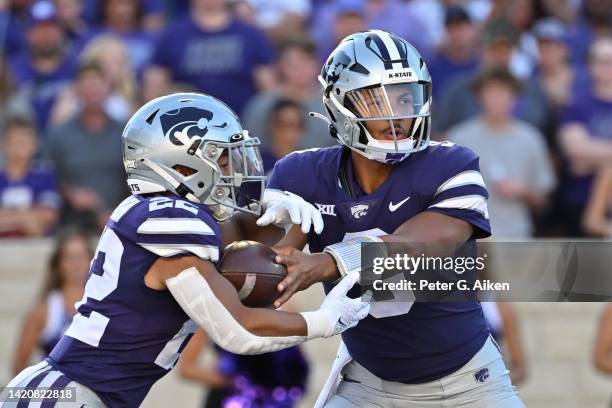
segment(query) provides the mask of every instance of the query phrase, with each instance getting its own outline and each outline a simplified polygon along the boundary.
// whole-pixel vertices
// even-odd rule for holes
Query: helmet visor
[[[399,83],[362,88],[347,92],[346,96],[347,100],[347,107],[358,119],[379,119],[412,118],[429,114],[430,87],[430,83],[416,83]]]

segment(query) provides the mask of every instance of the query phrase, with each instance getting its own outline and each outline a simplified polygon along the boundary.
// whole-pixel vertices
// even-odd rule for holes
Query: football
[[[237,241],[226,247],[219,265],[219,270],[222,275],[231,282],[236,289],[243,304],[249,307],[271,307],[274,302],[280,295],[276,288],[288,273],[284,265],[275,263],[274,259],[276,254],[272,249],[265,245],[254,241]]]

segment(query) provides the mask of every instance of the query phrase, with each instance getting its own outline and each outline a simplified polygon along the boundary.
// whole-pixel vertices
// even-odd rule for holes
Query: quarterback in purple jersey
[[[319,78],[324,88],[323,100],[332,136],[338,139],[340,146],[292,153],[276,163],[269,180],[266,195],[293,193],[318,207],[325,221],[323,234],[303,234],[294,228],[283,241],[288,246],[280,249],[276,261],[288,265],[289,275],[278,287],[283,293],[276,306],[281,304],[296,291],[321,280],[329,292],[335,279],[360,272],[360,247],[362,242],[453,243],[464,245],[475,256],[475,239],[491,235],[486,202],[488,194],[479,170],[478,157],[469,149],[447,142],[429,142],[431,79],[424,61],[416,49],[405,40],[387,32],[372,30],[354,34],[344,39],[327,60]],[[524,407],[510,381],[500,353],[491,337],[478,302],[373,302],[369,314],[358,326],[342,335],[343,343],[330,377],[316,405],[328,408],[368,407]],[[311,255],[293,248],[302,247],[308,242]],[[350,293],[359,293],[357,286]]]
[[[317,311],[294,313],[243,307],[235,288],[215,270],[223,243],[218,222],[223,221],[229,237],[238,238],[248,225],[232,216],[235,211],[250,214],[253,227],[260,208],[260,201],[265,180],[262,163],[257,148],[258,141],[243,130],[237,117],[225,104],[210,96],[198,94],[175,94],[153,100],[137,111],[123,132],[124,162],[132,194],[114,210],[101,236],[90,270],[83,298],[76,306],[78,312],[64,335],[45,361],[26,369],[11,381],[8,387],[76,389],[76,403],[47,399],[41,403],[25,397],[16,402],[0,394],[0,407],[138,407],[153,384],[175,365],[181,351],[199,324],[216,344],[233,353],[258,354],[286,348],[315,337],[329,337],[356,325],[369,312],[369,304],[345,296],[356,281],[352,276],[343,280],[325,299]],[[311,219],[308,213],[314,213],[314,223],[318,224],[314,207],[295,195],[286,194],[262,206],[267,209],[258,224],[285,223],[290,217],[308,231]]]

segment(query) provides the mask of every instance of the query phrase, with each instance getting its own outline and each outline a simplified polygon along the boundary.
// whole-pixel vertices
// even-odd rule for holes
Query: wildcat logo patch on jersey
[[[356,219],[359,219],[367,215],[368,210],[369,208],[369,204],[358,204],[350,208],[352,216]]]

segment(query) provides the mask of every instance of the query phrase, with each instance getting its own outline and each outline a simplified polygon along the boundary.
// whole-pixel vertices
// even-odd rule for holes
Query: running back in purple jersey
[[[194,255],[214,262],[218,261],[221,241],[219,228],[206,206],[186,201],[177,196],[159,196],[151,197],[131,196],[122,202],[112,214],[101,236],[86,285],[83,299],[76,305],[78,312],[69,328],[47,359],[49,363],[75,381],[92,388],[109,407],[138,407],[153,384],[175,365],[180,353],[196,328],[194,324],[167,290],[155,290],[145,285],[144,277],[151,266],[159,257],[171,257],[179,255]]]
[[[466,221],[473,226],[475,232],[468,243],[471,257],[476,255],[475,239],[491,235],[486,203],[488,194],[480,175],[478,157],[469,149],[447,142],[440,143],[432,142],[429,148],[412,154],[402,162],[394,166],[389,176],[379,188],[370,194],[363,193],[352,172],[350,150],[341,146],[292,153],[278,162],[271,174],[267,188],[292,192],[317,206],[323,215],[325,226],[321,235],[308,234],[308,243],[311,251],[320,252],[325,246],[367,235],[389,235],[408,219],[423,211],[433,211]],[[352,357],[371,372],[384,380],[408,383],[421,383],[436,380],[455,371],[468,362],[483,345],[490,334],[478,302],[415,303],[397,302],[386,313],[375,318],[371,314],[354,328],[343,333],[343,339]],[[346,182],[353,194],[343,190],[339,175],[341,165],[345,168]],[[348,295],[358,297],[359,291],[355,286]],[[324,288],[329,291],[331,286],[327,283]]]

